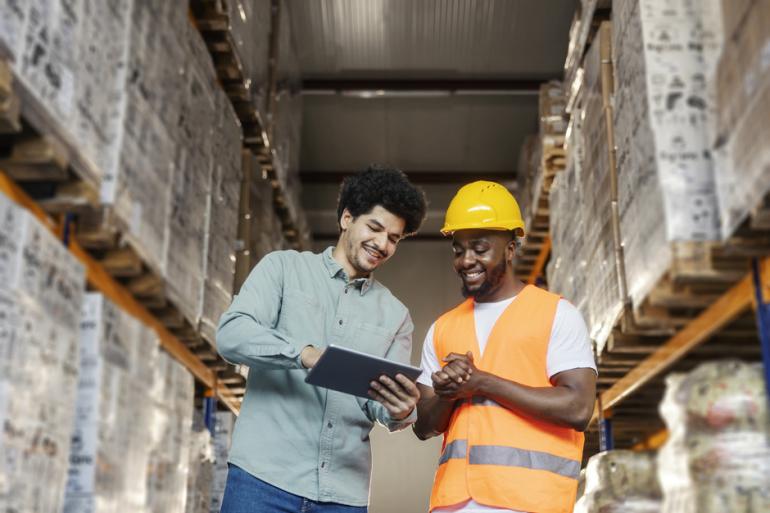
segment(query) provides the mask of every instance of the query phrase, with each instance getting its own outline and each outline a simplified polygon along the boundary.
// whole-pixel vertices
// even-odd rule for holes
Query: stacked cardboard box
[[[661,505],[661,493],[657,478],[654,454],[634,452],[626,450],[613,450],[594,455],[588,462],[585,474],[585,494],[579,498],[573,513],[659,513]]]
[[[611,204],[611,175],[615,173],[611,124],[611,98],[613,87],[613,77],[610,63],[611,51],[611,27],[609,22],[603,22],[583,61],[582,84],[574,105],[569,142],[571,155],[568,160],[575,169],[579,202],[567,200],[560,203],[559,209],[552,209],[552,221],[562,227],[559,241],[552,246],[555,257],[566,263],[572,261],[574,248],[582,248],[579,261],[584,262],[584,279],[573,278],[577,288],[584,291],[583,312],[592,338],[597,346],[597,353],[601,351],[623,305],[620,295],[612,227]],[[563,216],[568,220],[558,219]]]
[[[722,5],[725,45],[716,73],[715,82],[717,98],[717,139],[719,147],[717,152],[719,203],[722,221],[722,235],[726,238],[733,234],[738,225],[756,208],[760,206],[764,197],[770,192],[770,150],[762,137],[770,111],[770,60],[767,55],[770,44],[770,4],[765,1],[733,1],[723,0]]]
[[[220,317],[229,305],[232,298],[235,268],[235,256],[242,175],[241,130],[228,99],[222,91],[217,93],[219,118],[213,141],[213,154],[218,156],[214,163],[206,239],[205,278],[202,295],[203,301],[201,316],[201,331],[210,341],[214,340],[216,327]]]
[[[214,477],[212,487],[212,492],[211,513],[219,513],[226,484],[228,468],[227,463],[235,422],[235,417],[231,412],[216,412],[215,427],[213,436],[214,458]]]
[[[669,267],[674,256],[670,242],[706,241],[719,239],[719,223],[713,164],[711,157],[708,130],[713,107],[709,102],[707,86],[704,75],[707,71],[703,49],[712,46],[715,33],[701,29],[700,5],[683,0],[614,0],[612,4],[613,20],[613,67],[615,71],[615,115],[620,218],[629,293],[634,304],[638,305]]]
[[[0,508],[4,511],[28,511],[57,513],[61,510],[66,481],[78,375],[79,310],[83,299],[84,271],[64,246],[31,215],[0,195],[0,426]]]
[[[187,482],[187,496],[185,513],[209,513],[211,505],[211,492],[213,479],[214,457],[211,435],[198,414],[193,422],[189,464],[189,470]]]
[[[151,436],[148,441],[150,445],[149,470],[146,474],[147,484],[147,504],[150,510],[177,513],[185,513],[187,480],[192,423],[194,388],[193,378],[187,370],[165,353],[161,351],[155,370],[154,388],[150,398],[152,402],[149,406],[154,409],[151,420]]]
[[[136,410],[143,407],[143,403],[133,401],[133,390],[144,385],[132,380],[131,363],[131,349],[143,333],[139,322],[122,312],[98,293],[90,293],[85,296],[81,325],[79,378],[75,425],[72,440],[69,474],[64,512],[105,512],[118,511],[126,502],[126,487],[129,483],[128,468],[125,464],[132,426],[136,419]]]
[[[703,363],[688,374],[673,374],[667,378],[667,390],[659,410],[669,430],[669,438],[658,454],[658,473],[664,496],[662,511],[666,513],[756,513],[770,511],[770,416],[768,412],[768,400],[761,364],[748,364],[734,360]]]
[[[267,107],[269,53],[270,41],[271,6],[270,0],[221,0],[226,5],[217,7],[219,11],[226,12],[229,25],[229,30],[234,44],[239,65],[246,81],[244,85],[248,96],[264,121]]]

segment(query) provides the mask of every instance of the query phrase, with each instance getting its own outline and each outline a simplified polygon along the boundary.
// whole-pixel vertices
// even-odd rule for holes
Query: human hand
[[[302,366],[307,369],[310,369],[315,366],[320,357],[324,353],[325,348],[320,349],[315,347],[311,345],[307,345],[301,352],[300,357]]]
[[[477,394],[482,378],[486,373],[477,369],[474,362],[473,354],[469,351],[464,356],[456,353],[451,353],[444,359],[445,365],[441,370],[432,374],[433,387],[436,394],[445,399],[453,400],[466,398]]]
[[[402,420],[408,416],[414,409],[420,397],[419,391],[415,383],[399,373],[393,379],[387,376],[383,375],[377,380],[370,382],[369,396],[384,405],[391,417],[396,420]]]

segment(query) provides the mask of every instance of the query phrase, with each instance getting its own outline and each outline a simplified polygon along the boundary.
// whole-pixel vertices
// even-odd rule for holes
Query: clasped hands
[[[469,351],[465,354],[451,353],[444,359],[445,365],[440,371],[435,372],[431,375],[434,392],[443,399],[450,400],[464,399],[478,394],[482,379],[486,373],[475,366],[473,354]]]

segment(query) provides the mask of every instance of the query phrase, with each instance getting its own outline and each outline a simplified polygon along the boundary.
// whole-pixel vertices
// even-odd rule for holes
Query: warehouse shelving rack
[[[635,310],[627,300],[602,353],[596,356],[599,372],[597,403],[590,430],[587,434],[586,458],[597,451],[615,447],[642,450],[655,449],[665,442],[667,433],[658,413],[658,405],[664,392],[666,372],[687,371],[703,361],[725,358],[764,359],[767,379],[770,384],[770,324],[767,302],[770,297],[770,231],[765,220],[770,212],[766,198],[730,239],[722,243],[708,242],[683,243],[673,250],[699,257],[691,260],[673,258],[671,268]],[[581,40],[582,48],[577,50],[577,58],[581,60],[601,21],[608,18],[606,11],[592,11],[582,25],[592,28]],[[536,262],[544,264],[529,267],[520,275],[532,283],[544,283],[543,269],[550,247],[542,246]],[[537,206],[537,217],[550,219],[549,204],[540,202]],[[607,123],[608,141],[614,141],[612,122]],[[610,160],[614,168],[614,148],[610,145]],[[604,114],[612,121],[611,111]],[[611,200],[617,197],[610,192]]]
[[[164,325],[162,321],[139,302],[126,287],[119,283],[108,271],[103,264],[98,261],[74,240],[67,241],[68,248],[79,262],[84,266],[89,286],[103,294],[119,307],[154,330],[162,347],[183,365],[205,386],[214,391],[219,400],[235,414],[239,411],[240,401],[225,383],[220,382],[215,371],[210,368]],[[57,236],[69,230],[65,222],[57,222],[15,182],[4,172],[0,169],[0,190],[16,203],[30,212],[44,225]]]

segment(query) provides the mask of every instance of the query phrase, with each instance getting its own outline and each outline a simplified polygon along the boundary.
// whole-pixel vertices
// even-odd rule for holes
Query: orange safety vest
[[[472,499],[481,504],[504,509],[542,513],[571,513],[575,502],[584,440],[582,433],[517,413],[483,397],[474,397],[457,405],[452,415],[444,442],[431,496],[430,509],[453,506]],[[469,299],[439,318],[435,325],[434,344],[440,362],[451,352],[462,354],[472,350],[477,367],[498,377],[531,387],[552,387],[546,369],[546,355],[559,296],[530,285],[525,287],[497,321],[490,335],[482,358],[476,337],[473,300]]]

